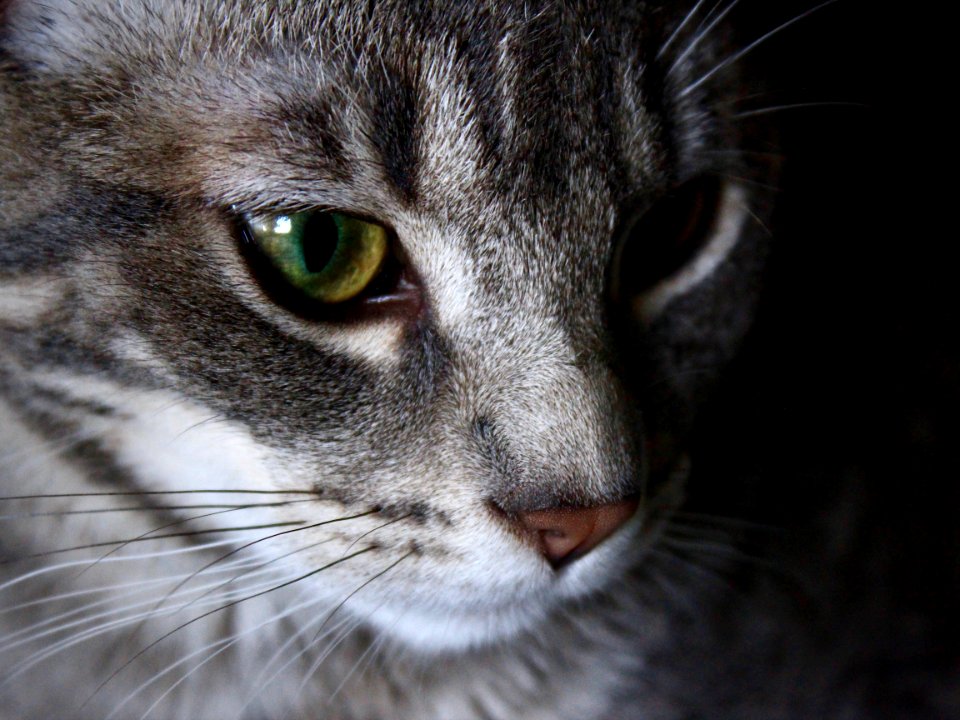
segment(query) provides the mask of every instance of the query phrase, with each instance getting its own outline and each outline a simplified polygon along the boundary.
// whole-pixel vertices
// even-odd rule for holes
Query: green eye
[[[313,300],[333,304],[350,300],[364,291],[377,276],[388,253],[387,231],[383,226],[335,212],[309,211],[290,214],[247,217],[247,225],[253,240],[287,283]]]

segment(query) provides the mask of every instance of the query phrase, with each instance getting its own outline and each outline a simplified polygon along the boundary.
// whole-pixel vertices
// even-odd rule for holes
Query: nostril
[[[547,560],[556,567],[564,562],[587,553],[611,535],[633,515],[639,505],[636,499],[611,504],[586,508],[564,507],[518,513],[517,519],[523,528],[536,534],[541,552]]]

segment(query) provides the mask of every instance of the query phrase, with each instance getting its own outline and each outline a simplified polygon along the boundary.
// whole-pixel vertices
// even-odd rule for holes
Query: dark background
[[[960,454],[957,450],[960,373],[955,266],[947,257],[951,235],[936,226],[938,183],[921,165],[945,164],[946,143],[926,90],[934,66],[927,58],[937,24],[936,17],[887,15],[878,4],[840,0],[785,31],[752,57],[769,72],[766,104],[819,102],[825,105],[779,113],[784,168],[773,226],[773,246],[758,321],[700,420],[695,457],[705,458],[691,479],[690,508],[712,515],[745,519],[774,529],[741,531],[747,555],[769,558],[801,580],[798,602],[820,603],[830,617],[823,625],[862,662],[862,670],[877,686],[878,708],[896,687],[899,717],[937,718],[945,707],[960,713],[960,621]],[[816,3],[754,3],[745,19],[754,37]],[[756,568],[743,567],[742,585],[756,582]]]

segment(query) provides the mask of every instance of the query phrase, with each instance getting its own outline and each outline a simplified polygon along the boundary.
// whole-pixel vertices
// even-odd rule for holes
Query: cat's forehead
[[[655,43],[641,36],[638,12],[610,4],[581,8],[569,3],[276,3],[180,1],[71,2],[14,2],[11,23],[20,60],[53,74],[70,73],[79,86],[90,80],[90,105],[102,98],[110,117],[130,112],[128,130],[154,135],[136,139],[141,147],[177,145],[177,155],[210,162],[200,172],[215,182],[219,175],[236,178],[233,194],[247,193],[252,201],[344,204],[335,191],[347,183],[351,194],[378,196],[441,206],[450,198],[501,197],[547,208],[551,199],[582,192],[624,194],[645,181],[661,161],[644,86],[646,61]],[[221,166],[245,154],[249,171]],[[81,115],[96,115],[88,106]]]

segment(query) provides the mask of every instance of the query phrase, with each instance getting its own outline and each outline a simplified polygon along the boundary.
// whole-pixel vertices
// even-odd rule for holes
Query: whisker
[[[68,498],[87,497],[107,497],[130,496],[134,497],[164,495],[201,494],[245,494],[268,495],[318,495],[314,490],[261,490],[239,489],[191,489],[189,490],[150,491],[116,491],[100,492],[43,494],[25,495],[0,496],[0,501]]]
[[[71,628],[141,607],[153,605],[154,601],[152,596],[146,600],[122,606],[116,606],[116,601],[124,598],[142,594],[141,591],[119,596],[115,596],[81,606],[37,622],[32,625],[5,636],[3,640],[8,640],[25,634],[43,627],[51,625],[78,614],[82,614],[93,608],[104,605],[113,605],[108,612],[86,616],[80,619],[31,635],[23,639],[0,646],[0,651],[5,651]],[[213,583],[198,589],[194,589],[186,592],[194,592],[211,587],[216,587],[218,583]],[[149,615],[154,611],[158,610],[160,606],[155,606]],[[162,580],[169,581],[169,577]],[[178,608],[172,612],[179,612]]]
[[[308,607],[318,604],[323,601],[316,599],[311,599],[287,608],[255,626],[227,637],[219,639],[190,653],[167,666],[142,683],[123,699],[104,720],[109,720],[132,699],[145,689],[169,673],[198,655],[216,648],[218,649],[189,670],[160,695],[141,717],[146,718],[168,695],[200,668],[231,647],[243,637],[281,620]]]
[[[248,695],[240,711],[241,715],[260,694],[268,686],[288,668],[310,650],[318,641],[336,633],[346,625],[350,625],[344,636],[348,635],[359,624],[358,620],[345,616],[327,630],[322,637],[315,637],[267,678],[263,678],[270,669],[289,648],[304,637],[312,626],[318,622],[325,622],[325,618],[321,616],[301,627],[294,633],[277,649],[251,684],[254,688]]]
[[[298,695],[302,693],[308,683],[326,659],[350,634],[353,630],[364,622],[378,610],[382,604],[371,611],[363,621],[359,619],[347,628],[313,661],[301,682],[298,691]],[[344,598],[329,614],[304,652],[315,646],[321,638],[321,632],[327,621],[353,597],[361,590],[377,579],[383,576],[413,554],[415,551],[410,551],[386,568],[370,578]],[[371,648],[368,648],[329,698],[327,702],[332,701],[359,663]],[[382,643],[383,636],[377,640]]]
[[[272,675],[266,680],[259,684],[268,669],[286,650],[304,634],[305,629],[299,631],[294,635],[275,653],[254,682],[257,688],[249,697],[243,706],[244,710],[253,700],[259,691],[271,683],[277,676],[311,649],[321,640],[334,632],[350,620],[345,619],[336,624],[325,633],[323,633],[324,628],[333,617],[349,600],[375,580],[382,577],[414,552],[411,551],[365,581],[341,600],[323,619],[314,636],[306,646],[285,663]],[[337,645],[341,640],[337,640],[315,662],[308,671],[305,678],[309,679],[327,656]],[[339,638],[345,638],[355,624]]]
[[[144,512],[144,505],[115,508],[101,508],[76,510],[32,512],[9,515],[0,515],[0,520],[29,519],[27,518],[69,516],[129,512]],[[276,507],[298,502],[309,502],[305,501],[286,501],[267,503],[255,503],[243,505],[223,504],[205,504],[158,506],[150,506],[149,511],[168,511],[173,512],[177,511],[203,509],[240,509],[264,507]]]
[[[738,4],[739,0],[732,0],[722,12],[720,12],[701,32],[698,27],[698,32],[674,61],[665,74],[669,76],[676,72],[683,62],[726,16]],[[719,2],[710,13],[712,14],[719,6]],[[705,21],[709,18],[709,14],[704,20]],[[685,96],[681,93],[680,97]]]
[[[151,649],[172,635],[202,619],[258,597],[271,593],[294,584],[353,558],[376,549],[371,546],[333,561],[302,575],[264,590],[227,603],[219,607],[197,616],[164,634],[143,648],[118,668],[98,686],[80,707],[85,707],[93,697],[121,672]]]
[[[683,571],[685,575],[692,573],[697,575],[704,579],[714,586],[718,585],[722,586],[725,591],[730,590],[740,595],[740,591],[724,575],[715,568],[707,566],[700,562],[696,562],[694,558],[679,555],[673,552],[666,552],[661,549],[659,553],[660,559],[664,558],[675,564],[683,567]]]
[[[303,531],[335,523],[362,517],[375,513],[375,509],[351,516],[342,517],[317,523],[304,527],[272,534],[244,544],[213,560],[185,578],[162,598],[157,602],[157,607],[163,605],[171,595],[175,594],[195,577],[205,572],[225,559],[261,542],[285,535],[295,531]],[[257,570],[285,558],[323,544],[330,540],[323,540],[295,550],[288,552],[264,562],[253,569]],[[245,573],[240,573],[212,590],[185,604],[180,610],[185,610],[196,601],[242,577]],[[137,625],[120,645],[124,646],[129,643],[139,630]]]
[[[217,547],[235,544],[236,540],[222,540],[213,542],[180,548],[120,557],[112,557],[104,561],[105,563],[126,562],[137,561],[185,553],[202,552]],[[25,573],[0,585],[0,591],[34,578],[48,573],[88,564],[91,559],[80,559],[41,568]]]
[[[114,620],[80,632],[68,638],[61,640],[49,647],[39,650],[18,663],[0,682],[0,687],[4,686],[12,680],[41,662],[69,648],[128,624],[141,620],[145,617],[149,618],[175,614],[178,610],[171,608],[161,612],[153,610]],[[251,597],[270,592],[275,589],[273,581],[255,587],[272,586]],[[249,588],[227,593],[224,597],[234,597],[250,590]],[[206,604],[214,604],[220,602],[225,598],[211,598]],[[210,611],[206,615],[212,614],[223,608],[218,608]],[[231,605],[242,602],[245,598],[234,601]]]
[[[667,575],[664,568],[657,563],[649,563],[646,568],[646,576],[654,582],[657,588],[668,595],[671,607],[683,610],[692,615],[697,615],[697,609],[689,595],[679,591],[676,585]],[[657,546],[652,546],[650,550],[651,557],[657,559],[666,558],[673,561],[674,555]]]
[[[205,425],[222,421],[227,419],[226,415],[222,413],[216,413],[200,421],[196,422],[180,432],[172,439],[175,440],[179,439],[189,432],[199,427],[205,426]]]
[[[839,0],[826,0],[826,1],[798,15],[786,22],[769,31],[719,63],[679,93],[680,98],[685,97],[701,86],[724,68],[735,62],[772,37],[821,9],[834,3]]]
[[[265,561],[255,560],[248,564],[250,569],[235,575],[211,590],[196,598],[201,599],[214,592],[252,574],[256,574],[266,567],[294,555],[333,541],[334,538],[328,538],[284,553]],[[180,607],[180,611],[185,610],[195,603],[196,599]],[[213,570],[214,564],[209,564],[203,571]],[[194,573],[187,576],[187,580],[197,577],[198,573]],[[225,567],[233,568],[235,564],[229,564]],[[181,587],[187,583],[181,583],[176,589]],[[240,567],[247,567],[245,564]],[[160,602],[165,602],[166,598]]]
[[[764,115],[779,112],[802,109],[833,107],[844,107],[864,109],[868,109],[870,106],[864,103],[837,101],[821,101],[817,102],[810,102],[794,103],[771,106],[738,112],[730,116],[735,119],[742,119]]]
[[[359,518],[373,514],[378,511],[372,510],[350,516],[346,516],[316,523],[293,529],[271,534],[267,536],[248,542],[213,560],[206,564],[174,589],[173,592],[177,591],[195,575],[201,573],[220,562],[252,546],[271,539],[289,534],[293,532],[304,531],[331,524]]]
[[[739,158],[743,156],[747,156],[761,159],[765,158],[773,160],[782,160],[787,157],[782,153],[768,151],[750,150],[741,147],[737,148],[713,148],[701,149],[697,151],[699,155],[708,156],[730,157]]]
[[[197,520],[205,518],[248,509],[253,506],[245,505],[239,506],[184,518],[156,527],[149,531],[118,546],[113,548],[103,555],[96,561],[79,573],[78,577],[88,571],[87,570],[96,566],[99,562],[126,547],[130,544],[142,540],[147,539],[156,532]],[[299,500],[276,503],[281,506],[306,502],[310,502],[310,500]]]
[[[740,176],[727,172],[716,171],[708,172],[708,174],[727,179],[740,183],[751,185],[751,186],[779,193],[783,189],[779,186]]]
[[[659,60],[670,46],[683,30],[692,18],[694,17],[706,0],[697,0],[696,4],[685,16],[679,25],[675,29],[668,38],[661,46],[656,55],[656,59]]]
[[[314,638],[316,640],[327,621],[331,618],[352,598],[374,581],[382,577],[397,566],[404,560],[413,555],[415,551],[412,550],[407,553],[381,571],[370,577],[339,602],[329,614],[323,624],[318,630]]]
[[[761,229],[765,232],[768,237],[772,237],[773,233],[770,229],[748,204],[744,203],[739,205]]]
[[[128,545],[133,543],[181,537],[189,537],[207,534],[226,532],[235,532],[282,527],[288,527],[294,525],[303,525],[305,521],[290,521],[288,522],[199,530],[137,538],[125,540],[106,541],[27,555],[16,558],[0,560],[0,565],[4,565],[81,550],[112,546],[118,544]]]
[[[751,566],[791,579],[789,573],[785,572],[783,567],[768,558],[750,555],[737,546],[703,540],[697,541],[674,537],[665,534],[661,541],[662,545],[687,554],[691,556],[709,557]]]
[[[362,534],[353,540],[347,547],[344,552],[345,553],[349,552],[356,544],[364,538],[381,529],[401,521],[410,517],[411,513],[399,517],[382,524]]]
[[[324,649],[311,665],[298,687],[296,697],[299,698],[302,694],[314,673],[331,654],[359,627],[364,623],[364,619],[356,618],[352,622],[338,623],[324,638],[335,632],[339,628],[343,628]],[[316,645],[317,641],[312,641],[298,656],[302,655]],[[382,603],[368,614],[367,619],[381,607]],[[283,720],[287,720],[292,710],[288,710],[283,716]],[[332,700],[331,696],[328,701]]]
[[[343,678],[328,699],[327,704],[329,705],[346,685],[352,676],[361,666],[365,666],[365,662],[368,656],[372,659],[383,645],[388,637],[388,633],[382,631],[362,654]],[[404,616],[402,615],[397,618],[393,625],[396,626]]]

